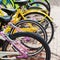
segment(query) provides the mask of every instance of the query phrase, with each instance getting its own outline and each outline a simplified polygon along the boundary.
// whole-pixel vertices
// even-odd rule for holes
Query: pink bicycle
[[[0,39],[4,41],[2,48],[2,51],[0,51],[0,59],[15,59],[28,58],[28,57],[36,55],[38,53],[44,52],[42,53],[44,54],[42,54],[44,59],[46,60],[50,60],[50,49],[47,43],[45,42],[47,41],[43,41],[45,40],[41,38],[39,34],[27,32],[18,32],[14,34],[5,33],[4,31],[6,28],[2,31],[0,31],[0,37],[3,37],[1,38]],[[13,28],[17,28],[16,26],[11,23],[7,24]],[[22,42],[23,42],[29,46],[30,47],[25,46]],[[36,43],[32,41],[38,41]],[[5,23],[8,21],[4,22]],[[33,48],[28,48],[31,47]],[[18,30],[19,29],[17,29],[17,30]],[[40,55],[40,57],[41,57],[41,56]]]

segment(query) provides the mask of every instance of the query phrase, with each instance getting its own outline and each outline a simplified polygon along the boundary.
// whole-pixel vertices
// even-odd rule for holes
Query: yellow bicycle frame
[[[21,16],[23,20],[27,20],[27,18],[23,16],[25,16],[25,15],[30,13],[37,12],[43,14],[45,16],[42,20],[42,23],[47,16],[52,22],[52,19],[45,13],[40,10],[36,9],[33,9],[27,10],[24,12],[21,11],[21,9],[17,9],[17,11],[13,17],[14,18],[10,21],[14,24],[18,23],[21,19],[20,20]],[[30,23],[27,24],[31,27],[27,28],[20,28],[20,30],[27,32],[34,32],[38,30],[35,26],[34,28]],[[8,32],[10,28],[7,28],[6,32]],[[15,29],[14,34],[16,31]],[[17,16],[21,15],[20,16],[20,17]]]

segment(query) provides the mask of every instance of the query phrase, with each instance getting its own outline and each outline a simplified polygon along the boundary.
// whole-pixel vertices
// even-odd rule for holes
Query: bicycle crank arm
[[[19,52],[12,52],[0,51],[0,58],[4,57],[2,56],[13,55],[20,55]]]

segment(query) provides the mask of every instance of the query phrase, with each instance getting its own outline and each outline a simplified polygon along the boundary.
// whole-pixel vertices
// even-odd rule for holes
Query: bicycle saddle
[[[13,3],[21,5],[24,5],[29,1],[25,0],[17,0]]]
[[[9,21],[13,18],[10,16],[2,16],[4,17],[0,16],[0,20],[3,24],[7,24],[9,22],[11,22]]]
[[[16,11],[16,9],[12,9],[2,8],[0,9],[2,10],[8,14],[9,15],[14,14]]]

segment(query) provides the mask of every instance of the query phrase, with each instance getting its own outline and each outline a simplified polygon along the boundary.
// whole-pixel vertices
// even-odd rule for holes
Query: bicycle
[[[11,15],[11,14],[14,15],[14,19],[13,20],[16,22],[14,24],[16,24],[18,21],[20,21],[20,20],[26,20],[28,18],[28,21],[29,19],[32,19],[32,20],[38,20],[42,24],[42,26],[44,26],[45,29],[47,29],[50,24],[50,31],[51,31],[51,33],[49,37],[48,43],[50,43],[53,37],[54,34],[54,27],[53,27],[53,22],[52,21],[52,19],[46,14],[40,10],[37,9],[30,9],[30,10],[27,10],[23,12],[21,11],[21,9],[17,9],[17,11],[15,10],[2,9],[9,14],[8,15]],[[26,4],[27,2],[15,2],[16,4],[20,4],[21,3],[22,4],[23,3],[23,4]],[[33,17],[30,17],[32,13],[34,16]],[[39,16],[40,18],[35,18],[35,17],[38,17]],[[46,25],[45,22],[46,22]],[[19,17],[19,16],[21,16]],[[28,17],[26,18],[26,17]],[[43,24],[44,23],[44,25]],[[12,13],[13,13],[13,14]],[[15,14],[15,15],[14,15]],[[41,16],[41,17],[40,17]],[[34,18],[33,18],[34,17]],[[48,23],[47,23],[48,22]],[[46,30],[47,31],[47,30]]]
[[[38,29],[39,28],[39,30],[41,30],[42,33],[40,33],[40,36],[42,34],[43,38],[46,40],[47,40],[47,34],[46,31],[44,31],[44,28],[42,28],[41,24],[37,23],[37,22],[33,23],[34,21],[29,21],[27,22],[26,20],[25,23],[27,23],[30,27],[27,28],[22,28],[20,30],[27,31],[27,32],[37,32]],[[16,24],[17,20],[16,19],[13,21],[14,24]],[[3,17],[2,18],[11,18],[9,16]],[[7,33],[10,28],[9,27],[7,28]],[[35,24],[35,27],[32,26],[32,24]],[[36,24],[38,28],[35,28],[36,27]],[[10,20],[10,19],[7,19]],[[2,23],[4,23],[2,22]],[[30,22],[28,23],[28,22]],[[29,29],[27,30],[27,29]],[[8,11],[7,11],[8,12]],[[13,20],[13,19],[12,19]],[[30,24],[29,23],[30,23]],[[31,23],[32,23],[32,24]],[[1,24],[2,25],[2,24]],[[15,32],[16,32],[16,31]]]
[[[28,56],[32,56],[40,52],[42,52],[42,48],[44,47],[44,50],[46,54],[45,58],[46,56],[45,60],[50,60],[50,51],[49,47],[45,41],[40,37],[41,36],[34,33],[26,32],[20,32],[20,31],[19,28],[18,30],[16,26],[11,23],[7,24],[13,28],[16,28],[19,32],[14,34],[5,33],[5,29],[2,31],[0,31],[0,36],[4,37],[2,38],[4,39],[0,39],[4,41],[2,48],[2,51],[0,51],[0,59],[13,59],[20,58],[18,59],[23,58],[27,58]],[[32,47],[34,48],[30,49],[32,48],[28,48],[21,43],[21,41],[25,41],[29,42],[30,40],[37,40],[38,42],[36,45],[38,49],[37,50],[34,46],[34,43]],[[7,22],[8,21],[4,22],[6,25]],[[25,38],[27,37],[30,39]],[[39,47],[38,45],[39,43]],[[30,42],[30,43],[31,43],[32,42]],[[17,48],[17,46],[18,46],[18,47]],[[14,50],[11,50],[12,49]],[[12,58],[13,57],[15,58]]]

